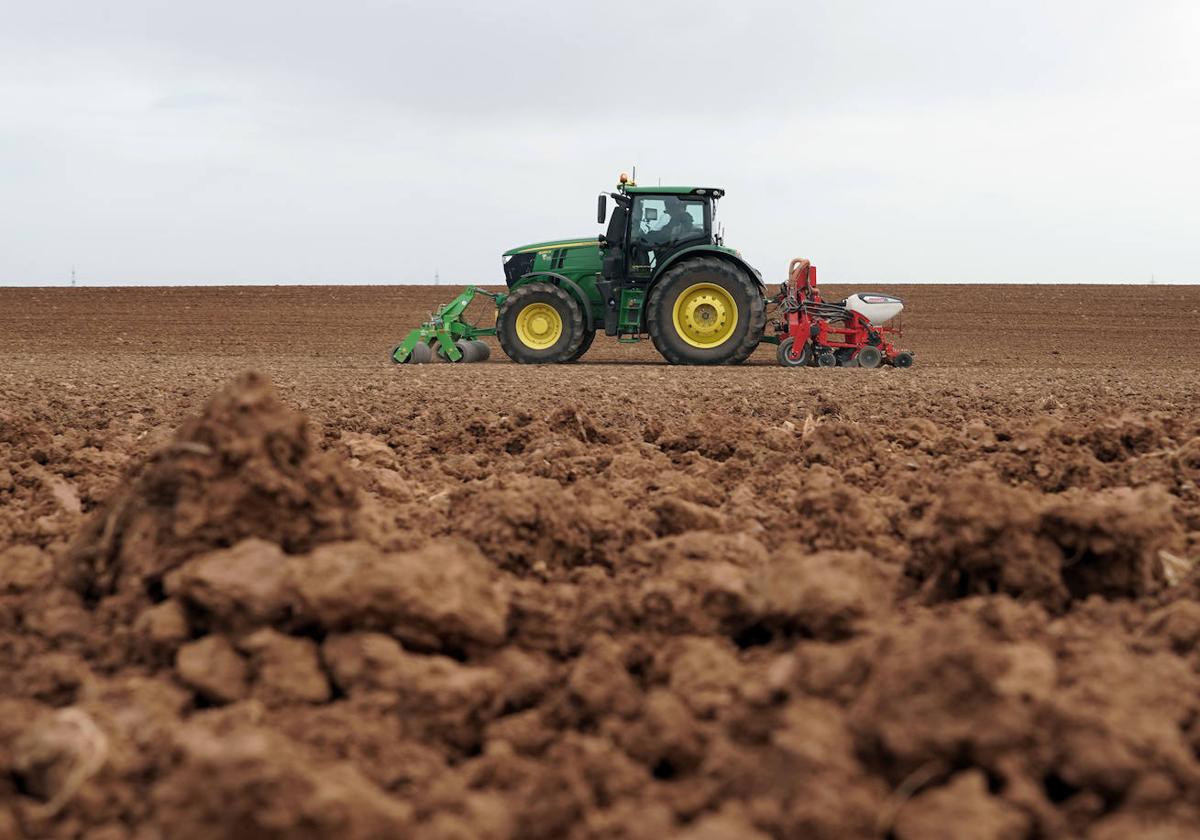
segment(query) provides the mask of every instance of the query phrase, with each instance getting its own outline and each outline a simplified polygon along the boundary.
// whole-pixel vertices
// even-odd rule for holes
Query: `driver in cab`
[[[664,202],[663,211],[667,217],[647,238],[659,245],[668,245],[690,237],[696,233],[698,229],[693,216],[687,212],[685,203],[674,197],[667,197]]]

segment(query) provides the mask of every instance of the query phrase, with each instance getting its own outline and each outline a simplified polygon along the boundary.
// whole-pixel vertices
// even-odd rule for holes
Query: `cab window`
[[[653,271],[660,257],[686,243],[708,239],[709,218],[706,199],[699,198],[668,196],[636,196],[633,203],[630,241],[631,245],[631,273],[642,274]]]

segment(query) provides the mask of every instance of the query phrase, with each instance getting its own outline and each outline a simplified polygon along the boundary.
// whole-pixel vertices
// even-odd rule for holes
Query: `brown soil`
[[[244,837],[821,837],[965,838],[1193,836],[1200,817],[1200,516],[1200,288],[903,287],[912,370],[782,370],[764,348],[747,368],[695,369],[658,365],[652,348],[599,339],[582,364],[541,369],[507,363],[390,367],[385,351],[453,289],[331,288],[0,290],[0,837],[173,838]]]

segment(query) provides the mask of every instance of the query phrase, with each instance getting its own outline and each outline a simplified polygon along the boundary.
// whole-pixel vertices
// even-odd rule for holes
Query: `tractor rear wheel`
[[[529,364],[561,363],[573,360],[584,338],[583,316],[581,306],[567,291],[548,283],[536,282],[519,287],[508,296],[498,312],[497,325],[497,339],[504,352],[515,362]]]
[[[761,340],[765,326],[765,302],[757,282],[735,265],[716,257],[701,257],[683,262],[668,269],[650,292],[646,313],[647,330],[660,354],[671,364],[739,364],[749,357]]]

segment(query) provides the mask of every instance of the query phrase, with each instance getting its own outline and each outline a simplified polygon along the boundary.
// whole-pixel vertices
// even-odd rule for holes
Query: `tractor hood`
[[[599,247],[599,240],[597,236],[593,236],[540,242],[516,247],[504,252],[503,256],[507,257],[524,253],[535,253],[539,251],[586,247]]]

